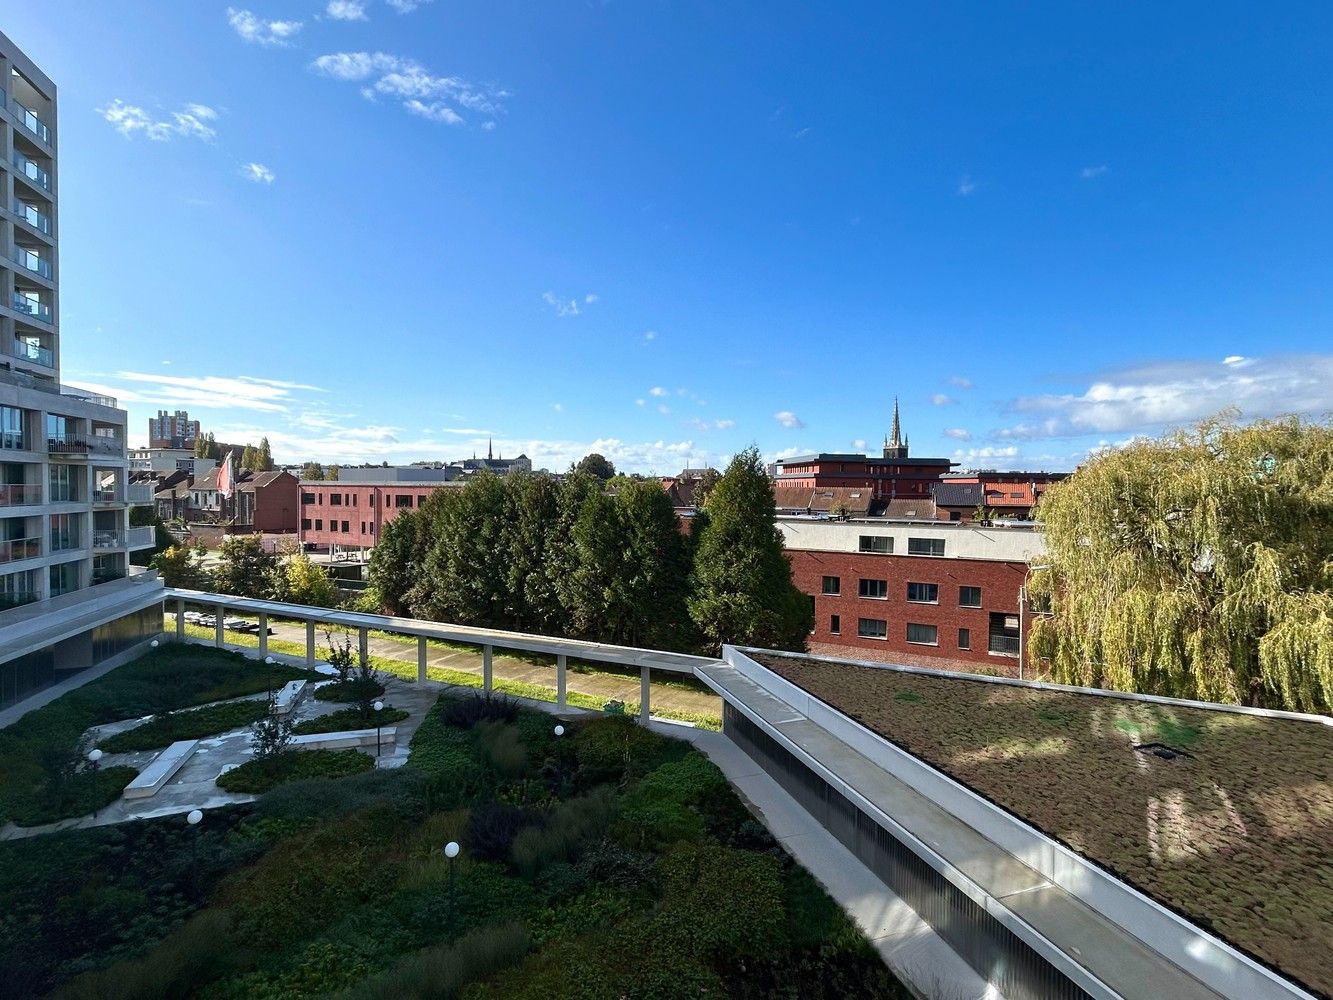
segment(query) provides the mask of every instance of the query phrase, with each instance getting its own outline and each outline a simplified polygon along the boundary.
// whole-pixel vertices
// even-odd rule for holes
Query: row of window
[[[905,636],[907,642],[912,644],[937,646],[939,643],[938,626],[920,623],[906,623]],[[857,633],[858,638],[888,639],[888,622],[880,619],[858,618]],[[958,637],[958,650],[970,650],[970,629],[960,627],[957,631]],[[841,615],[831,615],[829,629],[831,635],[841,635]]]
[[[359,494],[352,494],[330,493],[328,500],[330,506],[348,506],[357,507],[359,503]],[[394,508],[398,509],[414,507],[414,496],[410,494],[399,494],[385,497],[385,506],[389,506],[391,501]],[[323,503],[323,493],[303,492],[301,498],[302,504],[308,506]],[[427,499],[427,495],[415,495],[416,506],[424,505]],[[368,506],[375,507],[375,495],[371,494],[368,498]]]
[[[908,555],[934,556],[941,557],[945,555],[945,539],[935,538],[918,538],[908,537]],[[862,553],[881,554],[894,554],[894,540],[893,536],[869,535],[859,536],[858,551]]]
[[[939,585],[931,583],[908,582],[906,600],[912,603],[922,603],[937,604],[939,600]],[[869,579],[861,578],[858,587],[858,596],[863,598],[878,599],[888,599],[888,581],[883,579]],[[978,608],[982,607],[982,588],[973,586],[959,586],[959,607]],[[823,576],[822,593],[826,596],[841,596],[841,578],[837,576]]]

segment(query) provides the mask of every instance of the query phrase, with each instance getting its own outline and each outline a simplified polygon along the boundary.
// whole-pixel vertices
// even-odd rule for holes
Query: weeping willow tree
[[[1061,682],[1248,705],[1327,712],[1333,704],[1333,423],[1318,424],[1292,418],[1240,425],[1231,411],[1186,430],[1102,454],[1045,494],[1038,515],[1045,527],[1048,552],[1032,572],[1028,590],[1034,602],[1049,602],[1051,616],[1033,619],[1029,648]]]

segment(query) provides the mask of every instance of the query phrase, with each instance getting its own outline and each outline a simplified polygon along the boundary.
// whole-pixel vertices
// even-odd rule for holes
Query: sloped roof
[[[982,486],[978,483],[967,483],[941,482],[934,485],[932,490],[935,503],[940,506],[951,507],[975,507],[982,504],[984,495]]]
[[[937,520],[936,504],[934,499],[927,497],[921,498],[901,498],[893,499],[887,502],[881,516],[896,519],[906,519]]]

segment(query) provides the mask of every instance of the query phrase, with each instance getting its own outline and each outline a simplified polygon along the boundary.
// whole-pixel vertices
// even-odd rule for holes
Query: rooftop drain
[[[1144,744],[1135,744],[1133,748],[1137,751],[1144,753],[1149,753],[1164,760],[1174,760],[1178,758],[1185,758],[1192,759],[1193,755],[1185,751],[1160,743],[1155,742]]]

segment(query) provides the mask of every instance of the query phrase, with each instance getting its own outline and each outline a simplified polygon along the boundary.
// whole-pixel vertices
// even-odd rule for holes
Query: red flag
[[[234,453],[229,450],[219,470],[217,480],[217,488],[220,495],[226,498],[230,498],[234,489]]]

